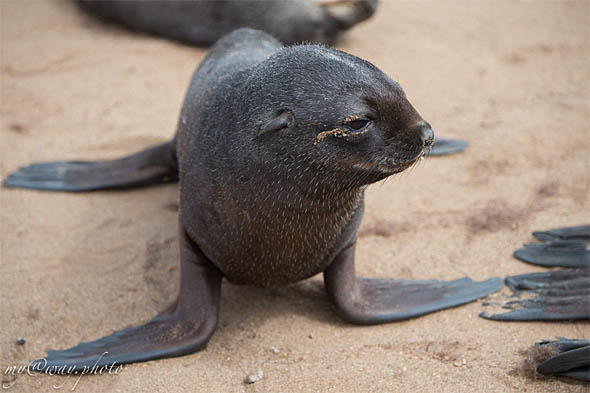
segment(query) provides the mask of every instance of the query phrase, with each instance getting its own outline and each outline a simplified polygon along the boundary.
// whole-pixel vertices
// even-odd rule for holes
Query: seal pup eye
[[[360,131],[367,127],[371,122],[370,120],[366,119],[356,119],[348,122],[346,124],[350,129],[356,132]]]

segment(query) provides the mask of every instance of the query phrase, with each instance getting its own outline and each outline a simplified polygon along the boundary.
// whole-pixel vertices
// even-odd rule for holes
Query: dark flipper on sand
[[[23,167],[11,174],[3,181],[3,185],[7,187],[25,188],[43,190],[70,192],[89,191],[105,189],[118,189],[140,187],[178,180],[178,173],[174,141],[151,147],[145,150],[117,160],[90,162],[80,161],[64,161],[36,163]]]
[[[558,341],[543,341],[535,344],[537,349],[549,348],[558,352],[537,366],[537,372],[544,374],[570,377],[586,381],[590,381],[590,341],[584,340],[573,340],[560,337]]]
[[[552,229],[545,231],[534,231],[532,235],[544,243],[527,243],[523,248],[519,249],[514,252],[514,257],[522,261],[533,264],[550,267],[556,266],[565,267],[571,267],[590,268],[590,251],[588,248],[590,241],[590,225],[568,227]]]
[[[502,308],[512,310],[505,313],[497,313],[490,315],[486,312],[480,313],[481,318],[506,321],[551,320],[567,320],[590,319],[590,269],[564,269],[546,272],[525,274],[507,277],[506,283],[519,299],[509,301],[502,305]]]
[[[216,326],[222,276],[218,269],[211,264],[194,243],[191,242],[181,229],[180,243],[181,263],[181,278],[180,291],[177,301],[165,311],[145,324],[140,326],[127,328],[92,342],[84,342],[70,349],[58,351],[48,350],[46,358],[32,362],[33,370],[40,371],[62,367],[69,373],[76,371],[88,371],[94,366],[98,367],[123,364],[184,355],[201,350],[206,346]]]
[[[431,156],[437,156],[448,155],[458,153],[464,150],[469,146],[467,142],[461,140],[455,139],[437,138],[429,154]]]
[[[549,267],[575,267],[575,269],[566,269],[512,276],[506,278],[506,283],[512,290],[516,299],[503,303],[502,308],[512,310],[504,313],[496,313],[489,315],[486,311],[479,315],[487,319],[510,321],[549,320],[569,320],[590,319],[590,253],[587,247],[590,240],[590,226],[584,226],[558,228],[545,231],[537,231],[532,234],[545,243],[528,243],[525,247],[515,251],[514,256],[523,261],[534,264]]]
[[[557,266],[564,267],[571,267],[590,268],[590,250],[587,249],[587,242],[583,240],[557,240],[555,241],[540,243],[527,243],[523,248],[519,249],[514,252],[514,257],[522,261],[533,264],[542,266],[551,267]]]
[[[376,324],[403,320],[468,303],[498,291],[503,287],[503,281],[499,278],[494,278],[481,282],[474,282],[469,278],[447,281],[430,280],[426,281],[396,280],[357,278],[354,269],[354,247],[350,247],[342,252],[324,272],[324,280],[326,288],[341,317],[353,323],[362,324]]]
[[[545,231],[537,231],[533,232],[533,236],[542,241],[569,240],[581,240],[585,241],[590,242],[590,225],[584,225],[580,226],[570,227],[565,227],[552,229]]]

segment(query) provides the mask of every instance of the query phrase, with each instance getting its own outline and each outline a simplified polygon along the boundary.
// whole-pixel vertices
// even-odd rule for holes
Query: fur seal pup
[[[354,257],[358,228],[364,211],[364,187],[410,167],[426,154],[434,140],[433,130],[411,105],[401,87],[372,64],[347,53],[315,45],[285,46],[264,32],[241,28],[216,42],[194,74],[181,111],[175,139],[119,160],[92,163],[64,162],[33,164],[7,177],[5,186],[71,191],[137,186],[180,178],[179,240],[181,273],[179,294],[175,303],[144,325],[127,328],[92,342],[86,342],[65,351],[47,351],[47,358],[36,361],[36,368],[67,365],[68,369],[136,362],[188,354],[204,348],[216,328],[222,277],[233,283],[269,287],[294,282],[323,272],[327,292],[341,318],[356,324],[375,324],[403,320],[469,302],[501,289],[503,282],[497,277],[479,283],[467,278],[450,281],[419,281],[357,278]]]
[[[180,41],[191,45],[208,46],[212,44],[224,35],[238,28],[247,27],[263,30],[283,42],[288,44],[307,41],[331,43],[335,41],[341,33],[372,16],[378,7],[378,0],[296,0],[282,1],[254,0],[250,1],[230,0],[200,1],[164,1],[78,0],[78,4],[86,11],[91,14],[132,29]]]

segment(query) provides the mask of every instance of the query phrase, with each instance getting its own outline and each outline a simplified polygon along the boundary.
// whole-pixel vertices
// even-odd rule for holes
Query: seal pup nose
[[[434,143],[435,138],[433,129],[432,128],[428,123],[423,121],[419,123],[415,126],[416,130],[419,134],[424,145],[424,147],[431,147]]]

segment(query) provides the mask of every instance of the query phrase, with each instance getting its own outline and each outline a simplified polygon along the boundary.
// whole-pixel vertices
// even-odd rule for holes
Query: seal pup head
[[[311,177],[298,175],[303,171],[312,171],[314,182],[333,187],[358,187],[377,181],[404,170],[425,155],[434,142],[434,134],[429,124],[423,120],[407,99],[400,85],[370,63],[347,53],[315,45],[304,45],[285,48],[262,62],[249,79],[245,103],[250,119],[255,119],[253,135],[257,158],[273,165],[286,166],[303,180]]]

